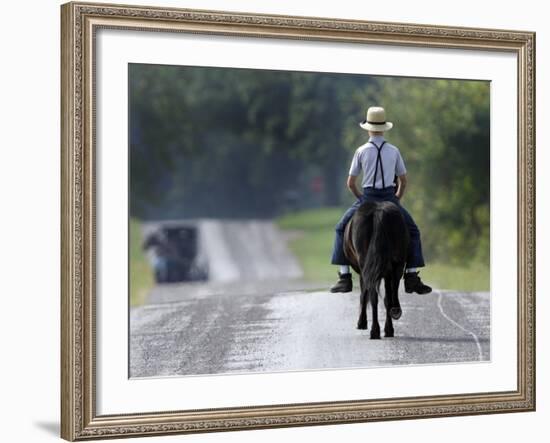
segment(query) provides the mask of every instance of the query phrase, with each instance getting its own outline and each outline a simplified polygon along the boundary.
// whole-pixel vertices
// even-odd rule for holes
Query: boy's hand
[[[357,199],[361,200],[362,196],[362,195],[359,191],[356,186],[356,176],[349,175],[346,183],[347,187]]]

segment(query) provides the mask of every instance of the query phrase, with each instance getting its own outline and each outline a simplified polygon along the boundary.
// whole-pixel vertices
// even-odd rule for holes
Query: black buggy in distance
[[[169,283],[193,281],[202,281],[207,280],[208,274],[206,269],[197,265],[198,247],[198,230],[195,226],[179,225],[170,225],[157,227],[154,231],[147,235],[143,244],[143,248],[148,254],[154,273],[156,283]]]

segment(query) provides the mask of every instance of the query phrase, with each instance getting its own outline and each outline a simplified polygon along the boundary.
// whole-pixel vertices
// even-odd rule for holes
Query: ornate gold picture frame
[[[335,19],[280,16],[72,2],[61,6],[62,39],[61,44],[62,101],[61,130],[62,170],[61,183],[62,217],[61,384],[61,436],[70,441],[87,439],[299,426],[526,411],[535,410],[535,34],[531,32],[446,27],[442,26],[369,22]],[[517,338],[517,389],[508,391],[468,393],[463,394],[289,404],[134,413],[130,410],[117,415],[97,415],[96,359],[96,251],[100,246],[96,234],[96,186],[98,178],[96,167],[96,33],[100,28],[128,31],[180,33],[348,43],[504,52],[517,56],[517,184]]]

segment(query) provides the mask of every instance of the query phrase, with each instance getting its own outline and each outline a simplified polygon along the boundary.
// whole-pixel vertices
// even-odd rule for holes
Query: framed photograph
[[[527,31],[482,29],[72,2],[62,5],[62,169],[61,435],[68,440],[157,435],[529,411],[535,410],[535,34]]]

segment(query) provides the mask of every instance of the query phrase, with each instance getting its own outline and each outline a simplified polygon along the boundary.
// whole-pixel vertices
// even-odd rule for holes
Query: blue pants
[[[395,187],[379,189],[366,188],[361,199],[356,201],[345,213],[336,226],[336,234],[332,256],[331,263],[337,265],[348,265],[350,264],[344,254],[343,247],[344,232],[346,226],[359,206],[365,201],[390,201],[398,205],[403,215],[410,234],[410,239],[406,267],[409,268],[424,267],[425,265],[422,252],[420,232],[413,219],[406,209],[402,207],[399,201],[395,195]]]

